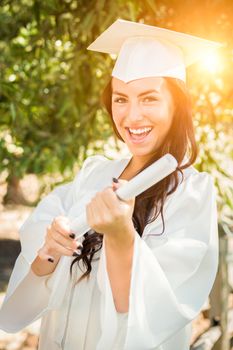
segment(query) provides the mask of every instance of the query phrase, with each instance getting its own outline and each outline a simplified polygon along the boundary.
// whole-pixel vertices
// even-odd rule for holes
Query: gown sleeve
[[[163,344],[185,327],[197,316],[206,300],[214,282],[217,270],[218,260],[218,241],[215,191],[212,179],[207,173],[192,173],[179,185],[177,189],[167,200],[164,207],[165,230],[162,235],[162,223],[159,218],[146,226],[142,238],[137,233],[135,237],[129,300],[128,321],[125,349],[130,350],[153,349]],[[102,309],[101,319],[102,335],[97,350],[102,349],[105,343],[110,349],[114,340],[114,330],[106,332],[107,324],[112,322],[115,326],[116,318],[116,312],[106,266],[105,248],[103,248],[98,273],[98,282],[102,297],[101,301]]]
[[[36,276],[31,269],[31,265],[37,255],[38,250],[43,246],[47,227],[57,215],[66,215],[74,203],[80,197],[82,179],[84,179],[90,174],[94,167],[99,161],[100,155],[88,157],[84,162],[82,168],[78,173],[72,182],[56,187],[52,192],[42,199],[33,212],[25,222],[19,231],[21,247],[21,251],[17,259],[10,278],[4,301],[0,310],[0,329],[11,333],[19,331],[32,322],[38,319],[48,310],[58,303],[58,299],[64,295],[65,289],[69,282],[69,272],[62,276],[64,284],[57,288],[60,275],[60,268],[64,261],[60,260],[53,273],[45,276]],[[66,266],[69,270],[70,261],[69,257],[65,260]]]

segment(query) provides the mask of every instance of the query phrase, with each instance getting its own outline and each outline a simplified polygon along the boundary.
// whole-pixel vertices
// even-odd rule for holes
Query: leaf
[[[16,119],[16,111],[15,106],[11,101],[10,106],[10,111],[13,124],[14,123]]]

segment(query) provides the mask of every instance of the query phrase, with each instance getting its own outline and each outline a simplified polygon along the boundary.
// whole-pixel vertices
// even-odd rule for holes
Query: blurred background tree
[[[219,194],[218,203],[222,219],[231,223],[233,202],[232,168],[233,145],[232,141],[233,89],[232,85],[233,75],[232,65],[233,55],[233,1],[215,0],[189,1],[167,0],[62,0],[2,0],[0,10],[0,163],[0,173],[4,175],[9,186],[5,199],[6,203],[13,199],[17,202],[25,201],[20,191],[19,180],[26,174],[36,174],[40,177],[44,174],[62,174],[58,181],[65,181],[73,177],[75,169],[80,166],[86,157],[93,154],[107,154],[109,147],[119,151],[121,144],[113,135],[110,121],[100,104],[100,94],[108,79],[115,60],[111,56],[89,51],[86,48],[99,34],[118,18],[136,21],[184,32],[224,43],[224,47],[216,54],[188,69],[188,85],[193,99],[194,117],[200,151],[196,166],[199,170],[208,171],[214,175]]]

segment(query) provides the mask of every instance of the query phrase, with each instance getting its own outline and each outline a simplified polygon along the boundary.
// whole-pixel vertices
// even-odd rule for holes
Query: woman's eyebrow
[[[140,97],[147,94],[152,93],[158,93],[160,92],[154,89],[150,89],[152,90],[148,90],[139,94],[138,96]],[[113,91],[112,94],[117,95],[123,96],[125,97],[129,97],[125,94],[117,91]]]

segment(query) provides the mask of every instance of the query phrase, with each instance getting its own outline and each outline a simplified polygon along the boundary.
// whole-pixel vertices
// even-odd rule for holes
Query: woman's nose
[[[139,106],[137,102],[132,102],[129,107],[127,115],[129,121],[134,121],[143,119],[143,117]]]

